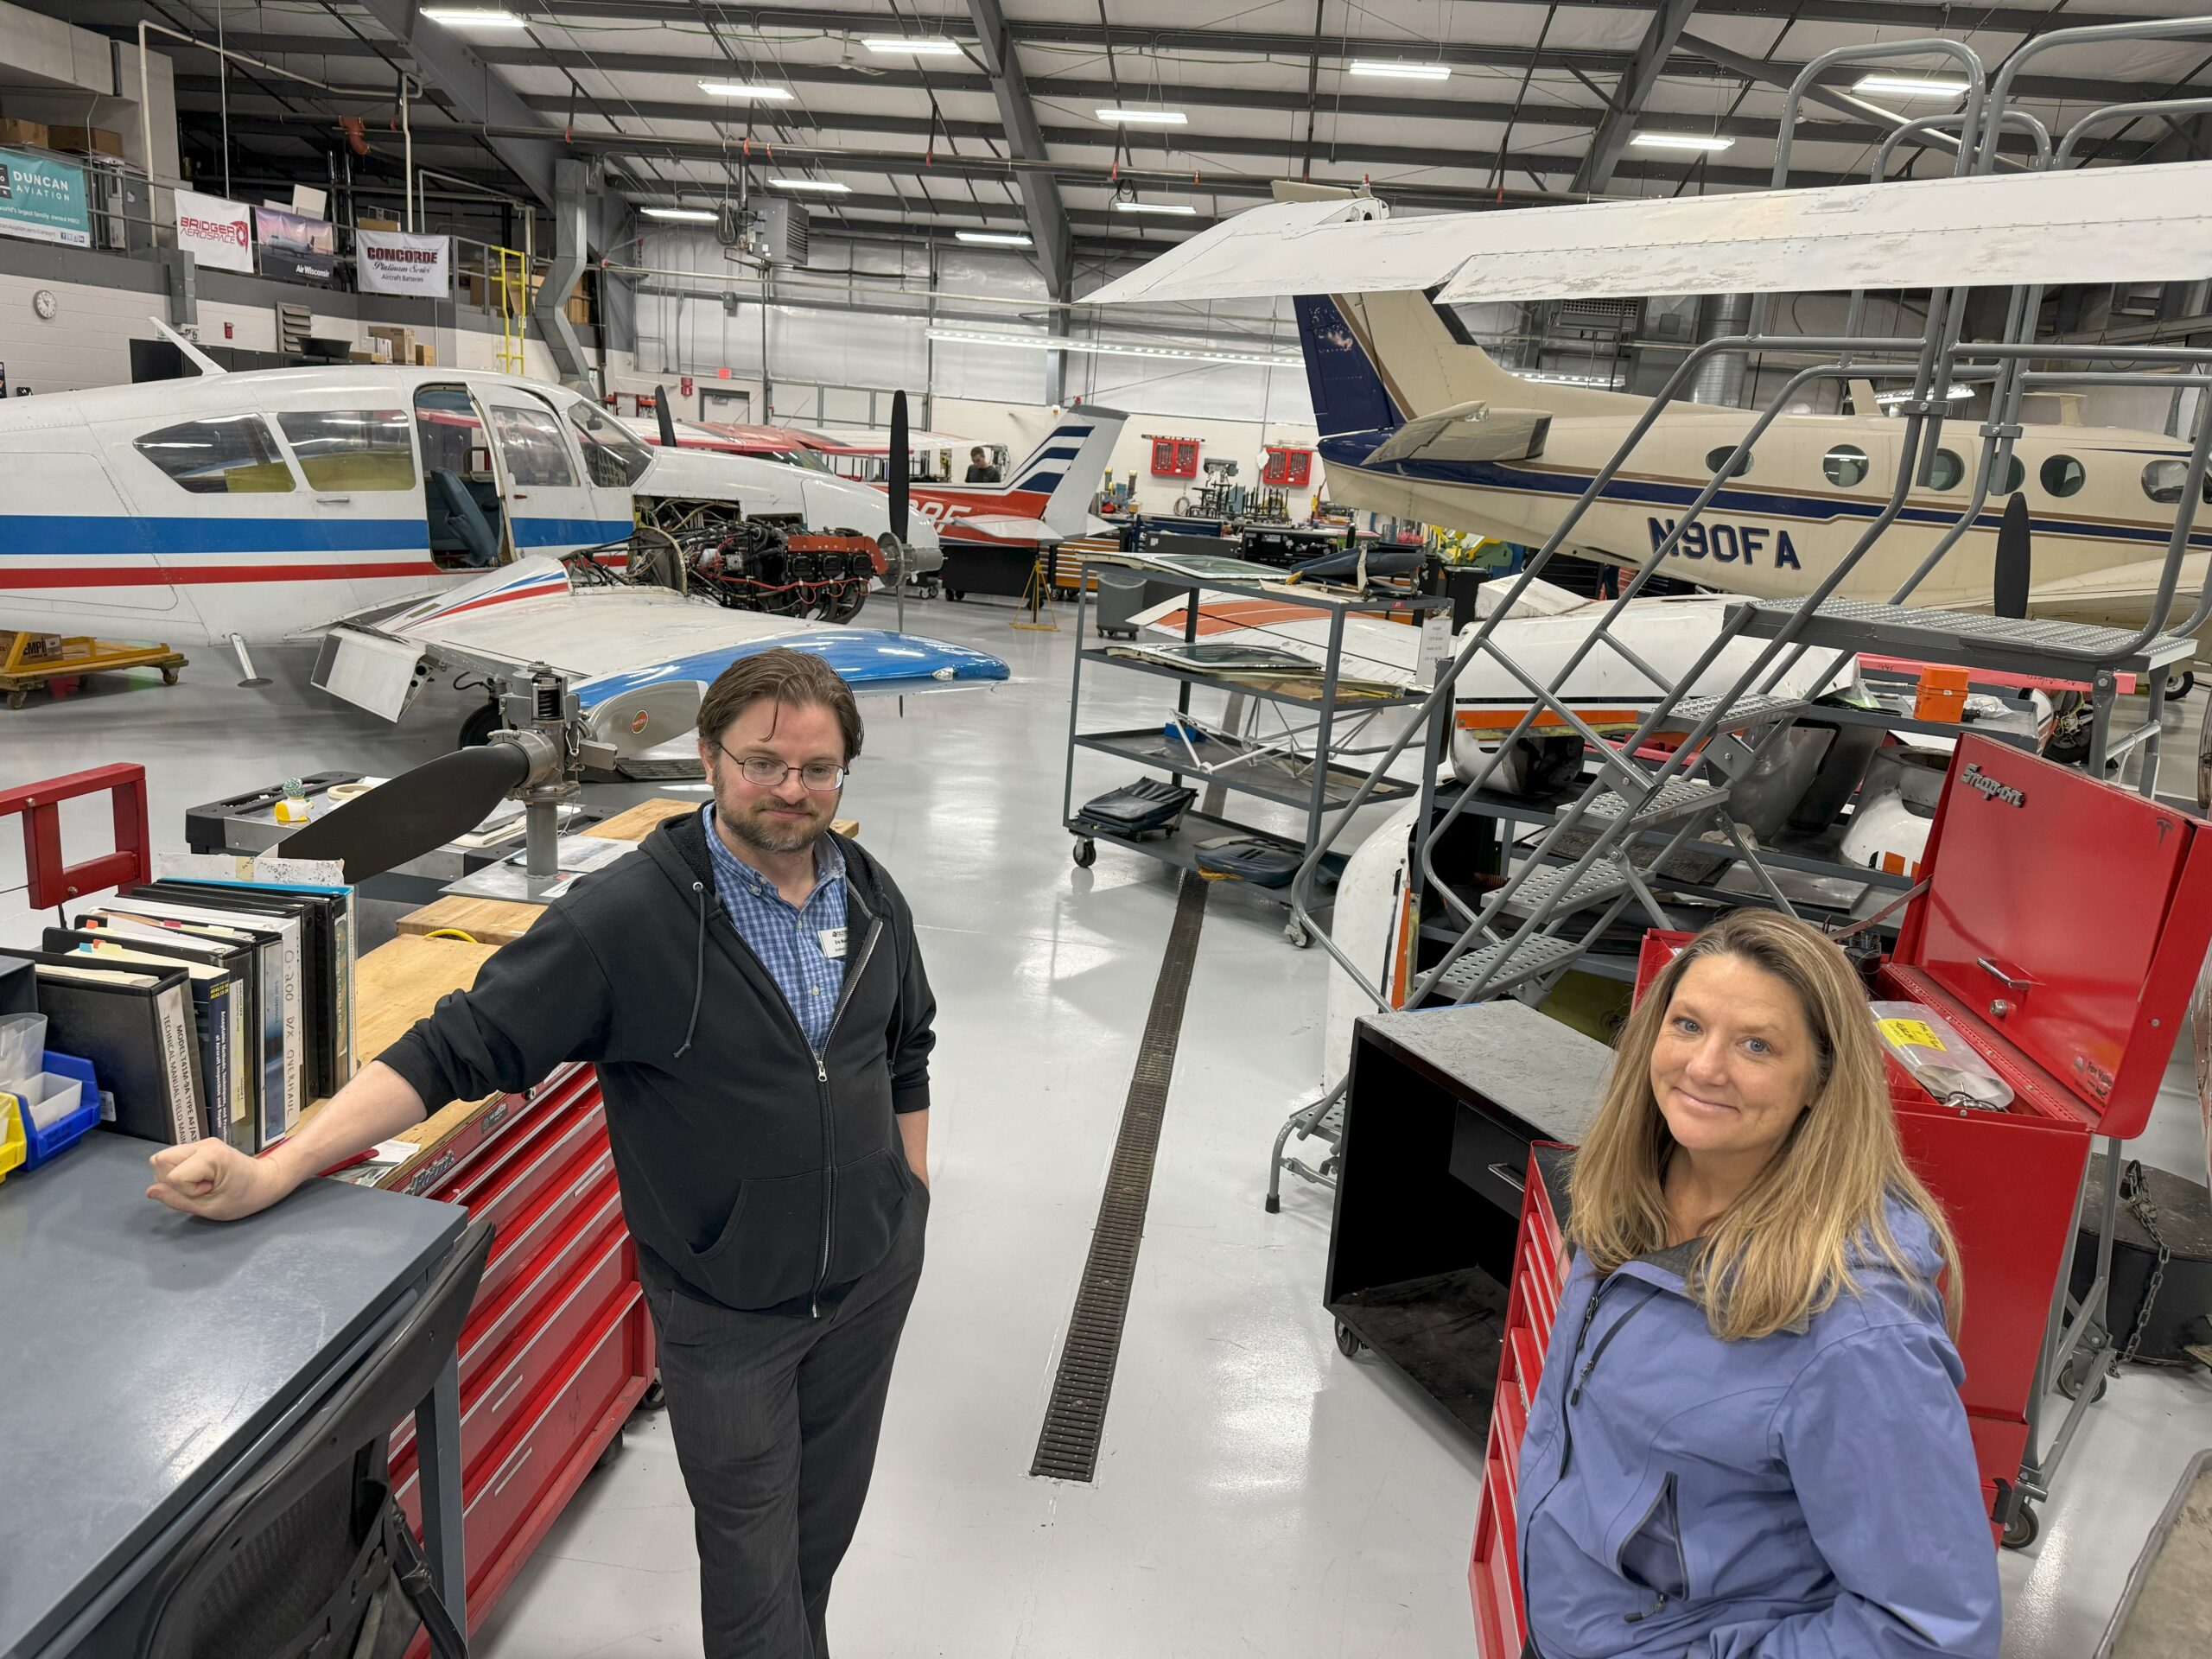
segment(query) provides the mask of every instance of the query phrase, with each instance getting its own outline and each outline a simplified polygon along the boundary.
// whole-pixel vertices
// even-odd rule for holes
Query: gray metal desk
[[[397,1321],[467,1223],[456,1207],[330,1181],[311,1182],[283,1204],[246,1221],[219,1225],[188,1218],[146,1198],[151,1143],[97,1131],[49,1166],[0,1185],[0,1393],[8,1421],[0,1452],[0,1656],[34,1659],[111,1652],[119,1635],[101,1624],[276,1441]],[[457,1385],[453,1363],[419,1409],[426,1548],[447,1605],[464,1628]]]

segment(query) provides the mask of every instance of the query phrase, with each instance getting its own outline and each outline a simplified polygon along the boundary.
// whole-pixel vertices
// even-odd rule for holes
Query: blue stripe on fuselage
[[[1366,431],[1321,438],[1318,448],[1325,464],[1368,472],[1370,476],[1518,493],[1578,498],[1588,487],[1589,475],[1546,471],[1497,462],[1410,461],[1378,469],[1365,467],[1366,458],[1392,434]],[[1874,519],[1885,505],[1882,500],[1810,497],[1732,486],[1718,491],[1704,512],[1793,518],[1821,523],[1843,518]],[[2171,542],[2171,530],[2061,519],[2031,518],[2035,533],[2164,546]],[[1683,510],[1695,501],[1704,486],[1616,478],[1603,490],[1601,500]],[[1965,504],[1955,509],[1907,505],[1898,514],[1899,522],[1947,526],[1956,522]],[[1986,510],[1977,518],[1975,529],[1995,531],[2002,512]],[[2191,533],[2192,547],[2212,547],[2212,530]]]

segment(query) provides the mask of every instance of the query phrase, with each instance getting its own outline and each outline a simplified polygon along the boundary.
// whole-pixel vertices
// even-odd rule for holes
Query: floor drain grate
[[[1158,1145],[1205,903],[1207,883],[1186,871],[1133,1074],[1090,1247],[1031,1471],[1033,1476],[1088,1482],[1093,1478],[1141,1238]]]

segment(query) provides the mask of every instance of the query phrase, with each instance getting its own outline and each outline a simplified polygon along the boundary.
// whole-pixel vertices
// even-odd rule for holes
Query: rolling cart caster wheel
[[[2083,1358],[2077,1355],[2063,1370],[2057,1381],[2060,1392],[2070,1400],[2078,1397],[2082,1390]],[[2108,1389],[2109,1374],[2100,1355],[2087,1363],[2094,1366],[2097,1374],[2091,1398],[2092,1403],[2101,1400]]]
[[[658,1411],[664,1408],[666,1402],[664,1386],[657,1376],[640,1399],[637,1409],[640,1411]]]
[[[2177,702],[2187,697],[2195,688],[2194,672],[2184,671],[2169,675],[2164,693],[2167,702]]]
[[[173,666],[160,670],[162,683],[166,686],[173,686],[178,683],[180,679],[180,671]]]
[[[29,699],[29,691],[18,690],[9,692],[7,700],[9,708],[15,710],[19,710],[26,707]]]
[[[1366,1344],[1340,1319],[1335,1322],[1335,1341],[1341,1353],[1348,1359],[1357,1359]]]
[[[615,1434],[602,1449],[593,1465],[594,1472],[602,1470],[619,1457],[624,1449],[626,1431],[619,1428]]]
[[[1090,868],[1095,862],[1096,855],[1095,842],[1089,838],[1078,837],[1074,842],[1071,853],[1072,861],[1078,868]]]
[[[1313,941],[1311,933],[1297,920],[1294,919],[1285,925],[1284,937],[1294,948],[1302,950],[1308,948]]]
[[[2024,1501],[2017,1504],[2013,1513],[2004,1527],[2001,1541],[2004,1548],[2017,1550],[2026,1548],[2035,1541],[2039,1531],[2039,1522],[2035,1510]]]

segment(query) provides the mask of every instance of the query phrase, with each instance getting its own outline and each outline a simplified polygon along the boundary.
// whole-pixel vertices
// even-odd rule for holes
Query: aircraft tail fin
[[[1113,450],[1129,416],[1119,410],[1086,404],[1071,408],[1055,423],[1052,429],[1020,464],[1007,470],[1007,492],[1039,492],[1046,494],[1046,505],[1037,516],[1052,529],[1065,537],[1086,533],[1091,501],[1098,491]]]
[[[201,376],[220,376],[229,372],[204,352],[195,343],[162,319],[149,316],[148,320],[156,329],[163,339],[172,344]]]
[[[1300,297],[1295,307],[1312,397],[1322,435],[1392,429],[1420,416],[1478,401],[1511,407],[1533,406],[1563,414],[1613,412],[1628,399],[1616,393],[1548,383],[1535,385],[1504,369],[1459,331],[1455,320],[1418,290]]]

